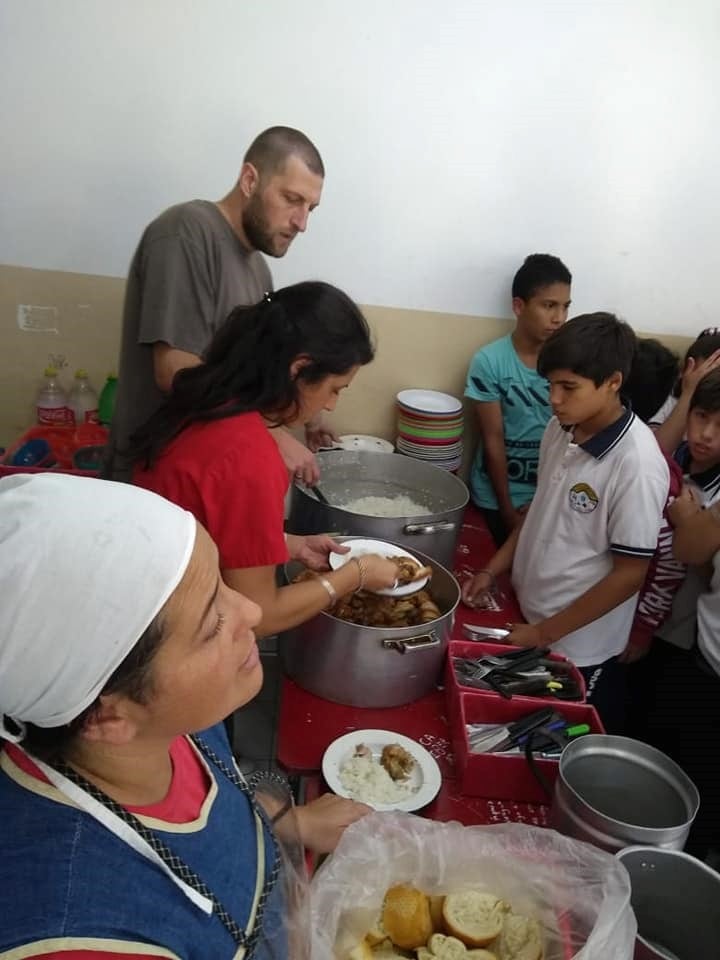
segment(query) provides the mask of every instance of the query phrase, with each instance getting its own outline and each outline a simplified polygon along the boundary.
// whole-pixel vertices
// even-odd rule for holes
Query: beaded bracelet
[[[358,568],[359,578],[359,582],[355,592],[359,592],[364,589],[366,578],[366,567],[363,558],[353,557],[352,559],[356,564]]]

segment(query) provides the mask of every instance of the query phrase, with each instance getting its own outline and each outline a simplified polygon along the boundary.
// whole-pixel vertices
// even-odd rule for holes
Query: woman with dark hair
[[[335,408],[340,392],[349,386],[358,370],[374,358],[369,328],[359,308],[341,291],[326,283],[306,282],[280,289],[255,306],[235,308],[213,340],[202,365],[179,371],[165,403],[132,437],[130,454],[136,465],[132,480],[190,511],[205,526],[218,547],[224,581],[258,603],[263,613],[257,633],[267,635],[291,628],[333,604],[336,598],[363,588],[371,590],[393,586],[397,570],[392,562],[377,556],[366,556],[314,580],[277,587],[275,568],[291,557],[316,570],[326,570],[329,552],[345,552],[329,536],[285,537],[283,530],[284,502],[289,483],[287,472],[270,432],[277,427],[302,425]]]
[[[48,474],[0,479],[0,857],[0,956],[41,960],[157,960],[161,958],[275,960],[307,958],[304,918],[294,912],[293,855],[300,864],[303,845],[319,852],[332,851],[345,827],[369,811],[364,805],[329,795],[295,810],[289,798],[250,786],[236,769],[221,719],[253,698],[262,684],[262,668],[253,630],[261,615],[257,605],[222,583],[213,541],[190,514],[161,498],[131,485],[83,478]]]

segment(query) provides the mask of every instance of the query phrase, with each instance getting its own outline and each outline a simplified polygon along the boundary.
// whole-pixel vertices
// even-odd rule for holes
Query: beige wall
[[[68,385],[76,368],[85,367],[98,391],[110,370],[116,370],[124,283],[124,279],[118,278],[0,266],[0,445],[7,445],[33,422],[35,397],[49,353],[66,355],[69,365],[63,373]],[[375,362],[360,371],[351,389],[343,395],[332,423],[340,433],[366,433],[394,439],[394,397],[398,390],[409,387],[433,388],[461,396],[469,358],[479,346],[505,333],[511,325],[507,320],[381,307],[367,307],[365,312],[379,345]],[[57,307],[57,333],[28,332],[18,329],[17,316],[18,304]],[[685,350],[689,338],[664,336],[660,338],[679,353]]]

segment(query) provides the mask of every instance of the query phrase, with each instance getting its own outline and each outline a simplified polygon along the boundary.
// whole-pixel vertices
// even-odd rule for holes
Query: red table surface
[[[324,751],[335,739],[353,730],[372,729],[386,729],[408,736],[423,745],[437,761],[443,780],[441,789],[435,800],[420,812],[424,816],[440,821],[457,820],[468,825],[505,822],[509,820],[543,826],[547,825],[547,806],[463,796],[458,792],[454,777],[455,767],[446,715],[444,692],[436,691],[419,700],[405,706],[390,708],[355,708],[332,703],[307,692],[288,679],[283,679],[277,750],[278,762],[290,773],[310,777],[309,790],[315,795],[322,791],[319,774]]]
[[[437,798],[420,813],[437,821],[456,820],[468,824],[498,823],[510,820],[543,826],[547,824],[547,806],[463,796],[458,792],[455,782],[455,765],[450,740],[444,693],[438,690],[410,704],[392,708],[360,708],[341,705],[316,697],[285,677],[282,683],[277,752],[278,761],[290,773],[307,777],[309,793],[322,792],[322,782],[319,773],[324,752],[335,739],[353,730],[370,729],[386,729],[408,736],[423,745],[438,762],[443,780],[442,786]],[[461,583],[475,571],[485,566],[496,548],[478,511],[472,505],[467,508],[456,552],[454,572]],[[502,608],[498,611],[473,610],[459,604],[451,638],[462,639],[462,624],[471,623],[497,627],[523,619],[507,578],[501,578]]]

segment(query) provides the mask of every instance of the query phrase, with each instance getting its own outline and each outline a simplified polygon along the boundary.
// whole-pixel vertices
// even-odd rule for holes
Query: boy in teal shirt
[[[514,332],[481,348],[474,356],[469,367],[465,396],[474,401],[479,433],[478,445],[471,471],[470,484],[473,502],[481,509],[496,544],[501,545],[519,521],[534,495],[536,485],[540,441],[550,416],[547,381],[537,371],[537,357],[546,339],[566,321],[570,300],[571,274],[559,258],[546,254],[529,255],[514,277],[512,288],[512,306],[517,322]]]

